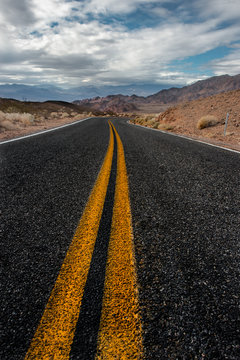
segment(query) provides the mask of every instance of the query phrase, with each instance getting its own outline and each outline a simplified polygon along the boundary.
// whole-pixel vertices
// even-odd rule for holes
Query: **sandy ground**
[[[214,144],[231,148],[240,151],[240,90],[236,90],[188,102],[179,104],[169,108],[158,116],[153,120],[142,121],[142,126],[143,125],[169,131],[194,138]],[[207,127],[200,130],[197,125],[200,119],[206,116],[211,116],[216,119],[214,126]],[[229,113],[229,117],[226,135],[225,137],[224,134],[225,121],[227,113]],[[141,120],[137,119],[136,122],[141,124]]]
[[[186,120],[182,114],[178,113],[178,120],[173,120],[172,116],[176,117],[176,111],[179,112],[179,109],[173,108],[174,110],[169,109],[164,113],[159,116],[161,117],[165,113],[165,121],[161,121],[161,123],[170,123],[173,125],[173,129],[170,132],[187,136],[192,138],[211,143],[216,145],[225,147],[240,151],[240,127],[236,127],[236,123],[232,122],[230,118],[229,122],[226,135],[226,136],[223,135],[224,129],[224,124],[218,124],[215,126],[199,130],[196,127],[196,121],[192,122],[186,126]],[[53,128],[66,124],[74,122],[72,118],[64,118],[60,119],[54,119],[46,121],[43,123],[38,123],[17,129],[13,130],[6,130],[0,133],[0,142],[2,141],[11,139]],[[166,113],[170,115],[170,119],[168,115],[166,118]]]
[[[203,134],[202,132],[202,136],[198,135],[192,134],[189,132],[185,132],[180,130],[175,132],[174,133],[198,140],[209,143],[215,145],[228,148],[234,150],[236,150],[240,152],[240,145],[239,138],[237,138],[230,133],[228,131],[225,137],[219,134],[207,133]],[[203,136],[206,135],[205,137]]]
[[[13,130],[6,130],[2,132],[0,132],[0,142],[2,141],[11,139],[38,132],[49,129],[61,126],[61,125],[68,124],[74,122],[73,118],[68,117],[70,118],[55,119],[47,120],[46,121],[41,123],[37,123],[33,125],[29,125]],[[89,116],[84,115],[86,116],[82,116],[82,118],[85,118]]]
[[[240,143],[239,139],[240,139],[239,135],[235,136],[227,130],[226,136],[221,135],[220,132],[217,134],[212,131],[213,129],[209,132],[208,129],[202,129],[206,131],[203,131],[199,134],[197,134],[188,130],[182,129],[181,127],[177,128],[176,127],[172,130],[158,129],[160,131],[168,132],[174,134],[184,136],[189,138],[194,139],[208,143],[222,147],[225,147],[230,149],[235,150],[240,152]],[[150,125],[145,125],[139,124],[139,125],[151,128],[154,128]],[[222,135],[223,133],[223,128],[225,127],[222,127]],[[134,124],[138,124],[137,122]]]

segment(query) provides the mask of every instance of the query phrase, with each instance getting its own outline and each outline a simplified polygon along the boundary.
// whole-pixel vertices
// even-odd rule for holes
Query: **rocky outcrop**
[[[97,97],[90,99],[78,100],[73,103],[104,112],[109,111],[119,113],[140,111],[143,106],[150,112],[154,107],[154,114],[156,111],[156,105],[159,106],[159,110],[162,106],[171,106],[176,104],[201,98],[205,98],[210,96],[229,91],[240,89],[240,75],[232,76],[227,75],[212,77],[208,79],[199,81],[183,88],[173,88],[162,90],[155,94],[147,97],[140,97],[136,95],[129,96],[119,95],[112,95],[105,97]]]

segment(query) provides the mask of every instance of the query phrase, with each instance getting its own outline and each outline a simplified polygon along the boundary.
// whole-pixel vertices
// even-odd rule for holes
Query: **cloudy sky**
[[[227,74],[232,75],[240,73],[240,0],[90,0],[0,0],[0,83],[49,84],[66,87],[89,85],[126,85],[134,83],[143,84],[186,84],[215,75]]]

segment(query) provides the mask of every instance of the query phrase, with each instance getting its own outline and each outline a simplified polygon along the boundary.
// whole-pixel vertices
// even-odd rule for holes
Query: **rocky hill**
[[[154,118],[150,116],[139,116],[132,120],[134,123],[161,130],[172,131],[175,133],[182,134],[197,138],[207,139],[212,142],[232,144],[233,148],[240,151],[240,90],[235,90],[233,91],[225,92],[215,95],[181,103],[174,106],[170,107],[164,112]],[[229,117],[226,135],[225,137],[224,134],[225,121],[227,113],[229,113]]]
[[[208,97],[220,93],[240,89],[240,73],[239,75],[233,76],[226,75],[213,77],[203,80],[182,88],[172,88],[167,90],[163,90],[153,95],[147,97],[148,102],[156,101],[156,100],[166,104],[170,103],[174,104],[182,102],[194,100],[200,98]]]
[[[240,75],[232,76],[227,75],[212,77],[181,88],[171,88],[166,90],[162,90],[155,94],[147,97],[141,97],[134,95],[130,96],[118,95],[113,95],[105,97],[96,97],[92,99],[79,100],[74,102],[76,104],[102,111],[111,111],[119,113],[130,112],[156,113],[165,111],[168,107],[179,103],[207,97],[228,91],[240,89]]]
[[[94,115],[104,115],[103,113],[97,112],[92,112],[82,106],[66,102],[60,101],[32,102],[25,102],[12,99],[8,99],[0,98],[0,141],[6,139],[27,134],[61,125],[64,124],[73,122]]]
[[[134,102],[138,103],[140,101],[145,102],[145,98],[143,97],[139,97],[135,95],[131,96],[129,96],[118,94],[120,95],[110,95],[106,97],[96,97],[91,99],[87,99],[74,101],[74,104],[90,108],[92,110],[100,111],[105,112],[113,112],[117,113],[130,112],[134,112],[138,110],[138,108]]]
[[[7,113],[30,113],[37,116],[43,116],[47,117],[53,112],[57,112],[72,113],[70,112],[82,113],[88,111],[88,108],[71,103],[63,101],[49,101],[41,102],[19,101],[20,100],[1,98],[0,96],[0,111]]]

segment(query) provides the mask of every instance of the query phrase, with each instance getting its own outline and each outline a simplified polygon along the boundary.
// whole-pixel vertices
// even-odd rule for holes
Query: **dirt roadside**
[[[24,127],[16,129],[10,130],[6,130],[2,132],[0,132],[0,143],[6,140],[11,140],[9,139],[17,138],[22,136],[31,134],[58,127],[63,125],[72,123],[81,119],[79,116],[78,120],[74,120],[71,118],[65,118],[55,119],[50,121],[46,121],[43,123],[38,123],[31,125],[27,125]],[[89,117],[85,115],[86,116],[82,116],[82,119]]]
[[[156,129],[166,131],[196,139],[216,145],[230,148],[235,150],[240,151],[240,90],[236,90],[196,100],[178,104],[178,105],[170,107],[165,111],[158,115],[152,116],[148,114],[140,116],[139,115],[132,119],[131,122]],[[229,115],[226,134],[224,136],[225,123],[227,112]],[[203,125],[204,120],[206,125],[201,126],[201,121]]]
[[[174,128],[172,131],[164,129],[161,130],[179,135],[183,135],[190,138],[209,143],[215,145],[224,147],[235,150],[240,152],[240,142],[239,144],[240,137],[240,133],[235,136],[231,135],[233,133],[228,131],[226,136],[214,134],[213,129],[210,128],[210,133],[209,128],[203,129],[202,135],[197,134],[180,128]],[[55,128],[63,125],[68,124],[75,122],[72,118],[64,118],[60,119],[57,119],[45,122],[45,123],[30,125],[22,128],[0,132],[0,143],[4,141],[20,137],[26,135],[37,133],[46,130]],[[223,134],[224,126],[221,126],[221,129],[218,129],[218,132]],[[146,124],[143,126],[152,128],[151,124]],[[86,115],[81,117],[83,119],[87,117]],[[208,136],[204,136],[205,133]],[[214,131],[216,132],[216,128]]]

